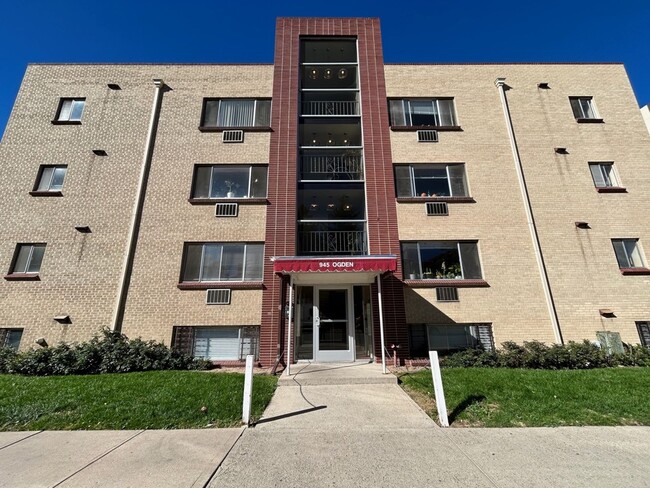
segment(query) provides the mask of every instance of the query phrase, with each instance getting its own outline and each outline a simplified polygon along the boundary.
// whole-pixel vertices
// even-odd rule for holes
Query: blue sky
[[[380,17],[386,62],[621,62],[625,64],[640,105],[650,104],[650,0],[590,0],[499,2],[472,0],[391,2],[330,0],[324,2],[270,1],[188,1],[181,3],[168,1],[113,0],[109,2],[61,0],[3,0],[0,4],[0,65],[2,69],[0,88],[0,132],[3,132],[27,64],[38,62],[272,62],[275,18],[281,16]]]

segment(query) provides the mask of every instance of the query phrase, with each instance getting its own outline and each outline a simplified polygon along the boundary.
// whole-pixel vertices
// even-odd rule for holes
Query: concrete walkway
[[[63,487],[177,488],[184,487],[360,487],[554,487],[650,487],[650,427],[494,429],[439,428],[399,387],[394,376],[381,374],[380,366],[372,364],[294,365],[292,377],[283,376],[269,407],[257,425],[248,429],[144,431],[0,432],[0,488]]]
[[[292,367],[295,376],[281,378],[278,389],[262,420],[244,433],[215,475],[210,487],[249,487],[272,486],[295,487],[545,487],[645,487],[650,485],[650,463],[647,456],[650,448],[650,429],[643,427],[613,428],[499,429],[441,429],[419,409],[397,384],[394,377],[383,377],[378,365],[330,365],[330,375],[324,365],[311,365],[302,370],[300,365]],[[365,374],[369,378],[365,384],[362,380]]]
[[[208,430],[104,431],[70,431],[14,432],[0,433],[0,488],[62,487],[83,488],[87,487],[120,488],[204,487],[238,438],[242,429],[214,429]]]

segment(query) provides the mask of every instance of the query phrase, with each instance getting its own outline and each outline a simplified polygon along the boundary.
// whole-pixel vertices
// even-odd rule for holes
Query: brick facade
[[[619,331],[624,342],[639,343],[636,322],[650,320],[649,276],[621,274],[611,239],[637,239],[650,261],[650,235],[647,224],[650,207],[644,191],[650,186],[650,140],[625,71],[621,64],[384,64],[378,19],[277,19],[275,65],[29,65],[0,147],[0,188],[3,192],[0,261],[9,275],[18,244],[46,243],[45,254],[37,280],[3,279],[0,283],[0,328],[24,328],[20,348],[31,348],[41,336],[50,344],[85,340],[112,324],[153,101],[155,77],[165,81],[145,197],[122,324],[124,334],[171,343],[173,327],[260,327],[260,363],[270,367],[286,344],[285,305],[288,279],[274,274],[270,257],[296,255],[296,191],[298,122],[299,44],[301,36],[351,36],[358,42],[369,254],[398,256],[398,270],[383,277],[385,343],[399,345],[399,357],[409,357],[409,324],[492,324],[494,342],[534,340],[555,341],[515,167],[496,78],[505,78],[510,114],[563,340],[595,340],[597,330]],[[233,285],[230,305],[205,305],[207,285],[179,288],[184,246],[188,242],[265,243],[263,280],[243,286]],[[407,279],[402,273],[400,243],[419,241],[477,241],[482,277],[478,285],[467,280],[447,283],[459,289],[459,302],[437,302],[435,283]],[[195,164],[268,164],[268,197],[240,205],[237,218],[214,218],[214,206],[189,201]],[[426,216],[423,199],[395,199],[394,165],[464,162],[470,199],[448,203],[449,216]],[[246,130],[243,144],[223,144],[220,132],[199,131],[204,98],[272,99],[271,130]],[[453,98],[459,130],[440,130],[438,143],[418,143],[413,130],[391,130],[386,99]],[[40,165],[68,165],[61,196],[32,196]],[[624,193],[597,192],[588,163],[613,162]],[[62,98],[85,98],[81,124],[52,124]],[[591,97],[602,123],[578,123],[568,97]],[[374,354],[380,357],[377,291],[373,284]],[[616,317],[604,318],[598,310],[611,309]],[[69,315],[70,323],[55,321],[54,316]],[[588,222],[589,229],[577,228],[577,221]],[[90,234],[74,229],[88,225]]]

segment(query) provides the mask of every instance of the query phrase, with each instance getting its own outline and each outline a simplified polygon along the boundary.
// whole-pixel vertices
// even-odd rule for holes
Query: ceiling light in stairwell
[[[309,76],[310,79],[315,80],[318,78],[318,70],[316,69],[311,69],[308,76]]]
[[[338,72],[338,78],[340,79],[344,79],[348,76],[348,72],[347,69],[343,68],[340,68]]]
[[[324,73],[323,77],[328,80],[332,78],[332,70],[330,69],[326,69],[324,72]]]

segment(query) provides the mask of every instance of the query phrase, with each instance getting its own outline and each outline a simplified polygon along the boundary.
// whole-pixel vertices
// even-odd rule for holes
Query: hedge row
[[[94,338],[87,342],[69,345],[62,343],[57,346],[19,352],[9,348],[0,348],[0,373],[4,373],[41,376],[52,375],[78,375],[108,373],[120,373],[155,370],[201,370],[210,368],[210,362],[181,354],[160,343],[138,339],[129,339],[120,333],[104,331],[102,336]]]
[[[650,367],[650,348],[637,345],[625,345],[625,352],[617,354],[608,354],[604,349],[586,340],[582,342],[570,342],[565,345],[547,345],[538,341],[529,342],[519,345],[513,342],[504,342],[501,349],[493,351],[487,351],[480,349],[467,349],[442,358],[441,365],[445,367],[478,367],[501,368],[522,368],[555,370],[560,369],[587,369],[622,366],[635,366]]]

